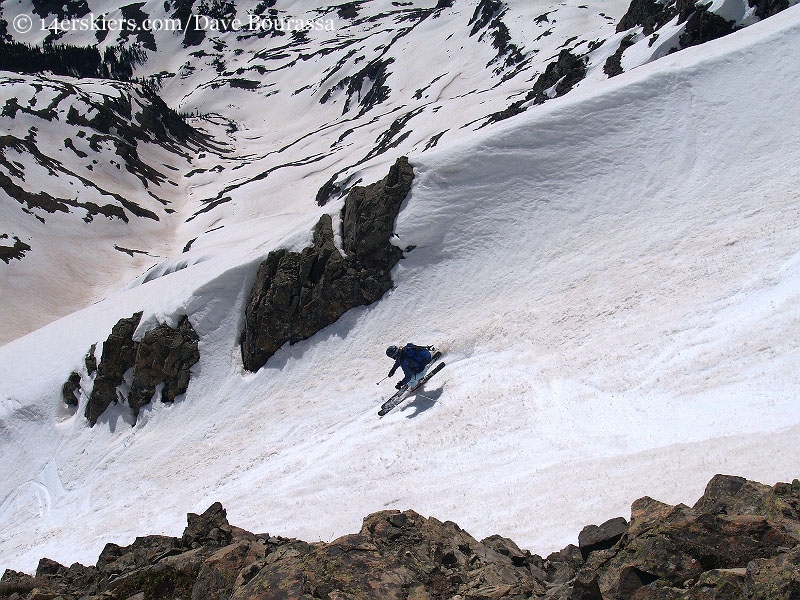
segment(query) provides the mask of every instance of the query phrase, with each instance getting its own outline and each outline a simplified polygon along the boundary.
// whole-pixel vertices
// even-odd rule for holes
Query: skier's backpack
[[[411,343],[408,343],[403,350],[405,354],[410,360],[412,362],[416,364],[418,369],[424,366],[431,360],[431,353],[427,348],[418,346]]]

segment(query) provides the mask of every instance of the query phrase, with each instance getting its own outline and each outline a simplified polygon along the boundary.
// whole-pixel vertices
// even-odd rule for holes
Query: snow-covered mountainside
[[[10,307],[0,342],[6,342],[99,299],[159,261],[175,257],[191,241],[195,253],[214,245],[221,228],[260,220],[271,230],[270,219],[312,213],[314,197],[324,203],[356,183],[378,180],[397,156],[449,145],[466,135],[578,87],[586,87],[681,48],[727,33],[794,3],[786,0],[748,4],[746,0],[727,0],[707,10],[685,3],[607,1],[594,4],[484,1],[355,2],[334,6],[303,2],[158,2],[126,4],[119,0],[82,0],[63,4],[25,0],[3,6],[4,51],[0,67],[83,75],[106,71],[124,80],[141,79],[194,127],[212,136],[216,144],[203,149],[198,138],[177,151],[169,127],[159,139],[143,139],[135,132],[162,107],[149,107],[153,94],[143,96],[135,83],[91,83],[15,76],[4,82],[3,121],[13,133],[3,166],[3,244],[16,262],[3,269],[2,305]],[[114,203],[141,207],[132,223],[113,211],[87,225],[81,205],[108,205],[106,179],[122,179]],[[30,209],[31,193],[61,199],[60,213],[45,220],[42,208]],[[73,52],[33,53],[22,45],[69,44]],[[133,121],[119,140],[106,130],[122,117]],[[252,245],[251,229],[225,233]],[[101,112],[94,125],[85,118],[86,111]],[[197,260],[191,251],[180,262]],[[20,297],[36,298],[33,306]]]
[[[792,479],[797,458],[800,314],[797,110],[800,13],[791,3],[717,2],[703,9],[686,3],[610,2],[355,2],[334,6],[302,2],[227,3],[78,1],[63,5],[27,0],[3,8],[6,37],[33,44],[55,37],[57,42],[122,54],[120,43],[137,47],[131,71],[111,80],[84,76],[4,73],[0,82],[5,130],[0,161],[2,316],[0,359],[0,568],[31,570],[42,554],[63,562],[93,562],[106,541],[128,542],[142,532],[178,533],[185,514],[221,500],[233,521],[250,529],[323,540],[356,529],[362,516],[388,506],[453,519],[476,535],[502,533],[540,553],[561,547],[583,524],[626,513],[626,502],[646,493],[674,503],[696,498],[711,475],[724,470],[766,482]],[[354,309],[313,337],[280,350],[256,374],[244,371],[239,346],[245,307],[260,262],[274,249],[300,250],[322,214],[338,222],[347,189],[381,179],[400,154],[408,154],[416,176],[397,220],[395,244],[409,251],[391,273],[395,288],[371,306]],[[186,314],[200,342],[188,389],[174,404],[150,403],[134,419],[123,402],[106,410],[91,428],[83,414],[94,381],[82,364],[91,345],[99,350],[118,321],[141,311],[136,340],[161,322],[176,325]],[[374,413],[392,385],[374,386],[389,368],[384,346],[409,340],[443,347],[448,365],[420,394],[381,421]],[[80,30],[85,19],[139,22],[138,32]],[[79,373],[77,408],[65,406],[60,391],[72,372]],[[146,19],[198,24],[183,31],[148,31]],[[57,36],[38,27],[64,18]],[[313,25],[307,31],[289,31],[292,18]]]

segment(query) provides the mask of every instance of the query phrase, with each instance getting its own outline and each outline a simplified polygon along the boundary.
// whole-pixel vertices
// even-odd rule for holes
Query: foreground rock
[[[335,321],[351,308],[375,302],[392,287],[390,272],[402,256],[402,251],[390,243],[396,218],[402,203],[411,188],[413,170],[404,156],[391,167],[389,174],[381,181],[365,187],[355,187],[347,195],[342,213],[341,238],[344,255],[335,247],[331,216],[324,214],[314,228],[312,245],[299,252],[289,252],[282,249],[271,252],[259,267],[245,310],[245,322],[240,341],[244,367],[255,372],[285,343],[294,343],[308,338]]]
[[[520,600],[534,598],[557,600],[797,600],[800,596],[800,481],[767,486],[736,477],[717,475],[694,506],[668,505],[647,497],[633,502],[630,521],[620,518],[584,528],[579,537],[579,547],[571,545],[544,558],[519,548],[513,541],[496,535],[478,541],[454,523],[423,517],[412,511],[383,511],[366,518],[360,531],[325,544],[253,534],[229,525],[223,507],[217,502],[201,515],[190,514],[183,537],[149,536],[136,539],[129,547],[107,544],[95,566],[65,566],[43,558],[34,576],[7,570],[0,583],[0,598],[19,600],[142,600],[171,599],[194,600],[359,600]]]

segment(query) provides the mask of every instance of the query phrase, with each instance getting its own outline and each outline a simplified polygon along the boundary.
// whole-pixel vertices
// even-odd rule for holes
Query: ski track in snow
[[[587,86],[527,114],[423,154],[411,155],[417,178],[396,224],[401,246],[417,245],[392,273],[397,287],[376,304],[351,311],[311,339],[283,349],[258,374],[243,373],[236,343],[243,307],[258,261],[274,245],[301,246],[316,215],[303,214],[250,249],[218,232],[218,247],[201,263],[128,288],[0,348],[0,442],[1,446],[0,567],[32,571],[42,555],[60,561],[94,563],[105,542],[130,543],[137,534],[181,535],[186,515],[221,500],[231,523],[254,531],[325,541],[358,529],[363,515],[386,508],[407,509],[455,521],[479,538],[496,532],[541,555],[575,542],[582,526],[629,513],[630,502],[645,494],[667,502],[694,502],[711,476],[722,471],[770,483],[797,477],[800,375],[800,220],[798,174],[800,7],[731,36],[669,57],[614,79],[601,89]],[[107,412],[91,430],[82,416],[85,398],[75,415],[60,406],[59,388],[92,343],[104,341],[114,322],[144,309],[143,324],[187,312],[200,336],[201,358],[185,397],[172,405],[148,405],[132,428],[120,408]],[[418,395],[378,420],[376,410],[392,390],[390,382],[374,385],[390,368],[382,348],[406,340],[442,347],[447,367]]]

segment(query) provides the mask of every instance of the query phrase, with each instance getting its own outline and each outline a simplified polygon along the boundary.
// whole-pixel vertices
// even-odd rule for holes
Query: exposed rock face
[[[622,56],[627,49],[634,44],[635,35],[629,34],[622,39],[618,48],[613,54],[609,56],[604,65],[603,70],[606,75],[610,78],[621,74],[624,70],[621,63],[622,59]]]
[[[400,157],[383,180],[365,187],[355,187],[347,195],[342,215],[342,243],[345,256],[335,247],[331,217],[324,214],[315,227],[311,246],[298,253],[281,250],[272,251],[260,265],[245,311],[245,324],[241,336],[242,357],[246,370],[257,371],[285,342],[294,343],[306,339],[335,321],[351,308],[376,302],[392,285],[390,272],[402,255],[402,251],[389,243],[400,206],[408,193],[413,179],[413,170],[406,157]]]
[[[182,317],[177,328],[162,324],[146,333],[141,342],[134,341],[133,336],[143,314],[139,312],[129,318],[120,320],[112,329],[112,333],[104,343],[100,363],[96,365],[93,346],[85,358],[85,365],[89,375],[96,367],[97,375],[84,413],[92,426],[111,404],[127,399],[135,418],[143,405],[149,403],[161,384],[161,401],[172,402],[176,396],[185,392],[188,386],[191,367],[199,361],[198,337],[187,317]],[[61,391],[66,402],[70,395],[74,397],[80,383],[80,375],[74,372]],[[131,389],[126,399],[117,389],[125,380],[125,374],[132,369]]]
[[[538,77],[530,91],[522,98],[514,102],[505,109],[491,114],[481,127],[513,117],[527,110],[529,103],[536,105],[541,104],[550,99],[562,96],[567,93],[580,81],[586,77],[586,57],[576,56],[568,49],[562,49],[557,60],[548,64],[544,72]]]
[[[642,26],[644,35],[650,35],[667,23],[677,14],[677,9],[674,2],[659,2],[656,0],[632,0],[628,10],[616,27],[616,32],[622,32],[637,26]]]
[[[143,312],[137,312],[131,318],[122,319],[112,328],[112,332],[103,344],[101,359],[92,391],[84,413],[91,425],[95,424],[102,413],[113,403],[118,402],[117,387],[123,383],[125,374],[134,364],[138,344],[133,341],[133,335],[140,322]]]
[[[49,599],[122,600],[180,599],[187,600],[394,600],[528,600],[797,600],[800,596],[800,481],[770,487],[739,478],[715,475],[701,499],[693,506],[671,506],[646,497],[634,502],[629,523],[620,518],[585,528],[579,537],[581,548],[571,545],[544,558],[521,549],[511,540],[495,535],[479,541],[453,523],[423,517],[413,511],[382,511],[366,518],[360,531],[328,543],[311,543],[250,533],[229,525],[223,507],[217,502],[201,515],[190,514],[183,537],[150,536],[137,538],[129,547],[107,544],[94,567],[75,564],[68,568],[48,559],[41,560],[35,576],[7,570],[0,583],[0,598],[19,600]]]
[[[7,264],[9,264],[11,260],[18,260],[23,258],[26,252],[31,251],[31,246],[21,241],[17,236],[13,236],[14,240],[13,245],[7,245],[8,242],[0,241],[0,259]],[[4,240],[9,238],[8,234],[0,234],[0,240]]]
[[[234,593],[230,600],[264,600],[282,597],[291,598],[311,597],[318,598],[380,598],[386,600],[404,600],[408,598],[449,598],[458,597],[523,599],[545,588],[532,577],[527,565],[532,555],[520,551],[512,542],[508,543],[518,562],[489,545],[476,540],[453,523],[424,518],[412,511],[386,511],[366,517],[359,533],[346,536],[304,554],[289,556],[266,566],[246,585]]]
[[[186,392],[190,377],[190,368],[199,361],[198,336],[185,315],[175,330],[166,324],[162,324],[146,333],[138,346],[134,366],[133,380],[128,400],[134,415],[138,416],[139,410],[152,399],[159,384],[163,384],[160,396],[163,402],[173,402],[177,396]]]
[[[704,43],[727,35],[737,30],[735,22],[729,21],[710,11],[706,7],[700,6],[687,17],[685,31],[679,38],[680,49],[686,48]]]
[[[221,503],[215,502],[201,516],[190,512],[187,516],[187,527],[184,531],[181,541],[184,547],[196,548],[202,546],[212,546],[221,547],[230,543],[232,538],[232,530],[227,520],[226,512]]]
[[[533,99],[534,104],[540,104],[553,97],[560,97],[568,92],[580,81],[586,77],[586,59],[575,55],[567,49],[560,51],[558,59],[554,62],[549,64],[542,75],[536,81],[529,96]]]
[[[634,503],[628,530],[611,549],[591,553],[586,564],[598,573],[600,586],[606,596],[621,598],[752,598],[740,591],[730,595],[714,595],[707,590],[732,590],[741,584],[749,589],[760,586],[772,586],[774,582],[766,582],[767,572],[775,573],[767,566],[761,574],[750,565],[757,560],[791,562],[791,553],[798,550],[798,530],[800,511],[800,482],[769,487],[736,477],[717,475],[710,481],[702,498],[691,508],[685,505],[669,506],[646,497]],[[800,573],[796,570],[784,576],[794,580]]]
[[[76,395],[80,388],[80,384],[81,380],[79,372],[72,372],[69,378],[62,387],[62,398],[67,405],[74,406],[78,406],[78,398]]]
[[[772,16],[785,9],[789,8],[790,4],[789,0],[748,0],[749,6],[756,8],[756,15],[761,19],[762,19]]]
[[[710,41],[734,32],[737,28],[736,23],[727,20],[708,10],[709,4],[696,3],[692,0],[671,0],[664,2],[653,0],[633,0],[627,12],[618,24],[616,30],[621,32],[641,25],[643,35],[649,36],[678,16],[678,23],[685,23],[684,31],[679,38],[679,45],[672,50],[678,50]],[[621,60],[621,54],[626,49],[621,46],[619,56],[606,63],[606,72],[611,76],[618,74],[615,67]],[[771,10],[780,11],[778,4],[783,1],[763,0],[763,8],[765,14]]]

